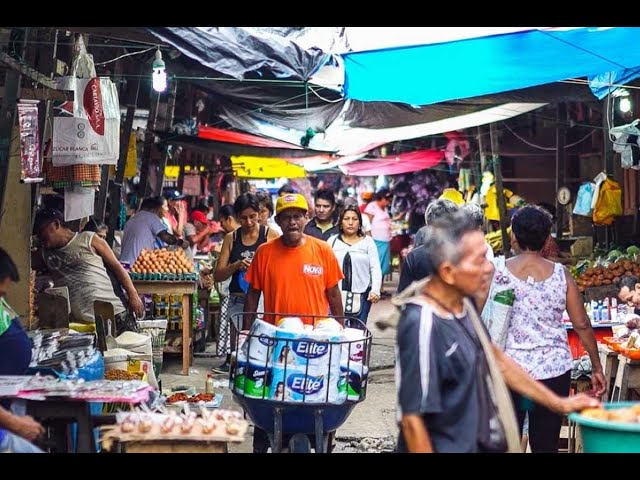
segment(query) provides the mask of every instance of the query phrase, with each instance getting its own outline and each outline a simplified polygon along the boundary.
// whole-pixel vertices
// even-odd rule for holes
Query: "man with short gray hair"
[[[460,209],[453,201],[446,199],[438,199],[429,204],[425,212],[425,226],[419,229],[414,238],[414,247],[418,247],[423,244],[427,229],[428,226],[432,224],[438,219],[454,213]]]
[[[432,273],[431,263],[427,255],[427,248],[423,245],[428,229],[428,227],[438,220],[449,215],[453,214],[459,210],[459,207],[452,201],[445,199],[439,199],[429,204],[425,212],[425,216],[426,226],[421,228],[416,234],[414,242],[414,248],[406,256],[403,262],[401,270],[397,293],[400,293],[408,287],[412,282],[423,279]]]
[[[428,227],[425,245],[433,270],[431,279],[415,285],[395,302],[401,309],[396,338],[397,417],[400,429],[397,451],[407,453],[463,453],[520,451],[520,436],[512,403],[507,387],[540,405],[562,414],[600,406],[598,400],[582,393],[569,397],[561,397],[541,383],[533,379],[499,348],[491,343],[470,299],[489,287],[492,267],[485,257],[486,248],[482,233],[475,228],[470,217],[460,212],[454,217],[441,219]]]

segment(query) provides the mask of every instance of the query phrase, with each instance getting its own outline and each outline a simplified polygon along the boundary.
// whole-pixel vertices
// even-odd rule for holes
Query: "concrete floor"
[[[371,308],[368,324],[373,336],[372,354],[370,362],[370,372],[366,399],[356,407],[345,423],[336,433],[336,445],[335,452],[371,452],[388,451],[392,449],[398,431],[395,422],[395,403],[396,395],[394,377],[395,352],[394,354],[395,330],[390,329],[382,332],[375,327],[375,321],[387,315],[394,309],[389,300],[383,300]],[[161,378],[163,390],[169,390],[175,386],[188,385],[204,392],[207,374],[212,372],[210,368],[221,365],[225,359],[218,357],[195,357],[188,377],[181,375],[181,360],[178,356],[165,355]],[[228,375],[214,373],[214,379],[221,383],[215,392],[223,394],[222,408],[241,410],[240,406],[235,402],[228,387]],[[250,430],[244,442],[230,446],[230,452],[248,453],[252,451],[252,430]],[[394,282],[384,286],[391,292],[395,291],[397,275]],[[207,350],[215,351],[210,344]]]

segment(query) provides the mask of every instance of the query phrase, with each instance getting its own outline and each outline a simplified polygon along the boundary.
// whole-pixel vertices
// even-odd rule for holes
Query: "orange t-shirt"
[[[312,324],[314,319],[303,315],[326,316],[329,312],[329,305],[326,290],[336,286],[344,276],[333,251],[327,243],[305,234],[305,243],[298,247],[288,247],[278,238],[261,245],[258,249],[245,276],[253,289],[262,291],[264,299],[264,311],[268,313],[276,313],[288,316],[300,316],[305,323]],[[265,315],[264,320],[270,323],[275,323],[274,315]]]

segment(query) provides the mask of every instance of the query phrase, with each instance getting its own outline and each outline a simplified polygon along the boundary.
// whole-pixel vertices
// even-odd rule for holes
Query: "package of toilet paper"
[[[354,363],[362,363],[364,358],[366,341],[363,330],[352,328],[345,328],[342,333],[342,341],[347,342],[342,344],[341,363],[343,365]]]
[[[298,317],[284,317],[276,320],[276,326],[282,329],[286,330],[297,331],[301,332],[304,328],[304,324],[302,320]]]
[[[308,369],[295,366],[286,366],[286,372],[284,367],[273,367],[272,372],[272,378],[270,391],[271,399],[292,402],[317,403],[330,403],[339,404],[344,402],[346,398],[346,392],[340,392],[338,383],[340,379],[340,374],[328,374],[326,369],[320,370],[313,368]]]
[[[339,342],[343,339],[340,334],[330,334],[322,332],[310,331],[296,332],[280,329],[277,333],[277,341],[272,354],[272,362],[274,366],[281,366],[285,363],[292,366],[315,368],[328,374],[330,369],[336,375],[338,371],[342,354],[342,347]]]
[[[356,362],[347,367],[345,364],[341,365],[341,375],[338,384],[338,397],[341,398],[355,401],[359,401],[366,393],[368,374],[368,367]]]
[[[248,397],[269,399],[270,387],[272,380],[272,371],[271,367],[265,367],[264,363],[257,364],[250,361],[245,365],[244,372],[244,384],[243,388],[244,392],[244,396]]]
[[[243,343],[241,351],[249,361],[266,366],[270,361],[274,350],[275,342],[274,338],[278,332],[278,328],[273,325],[261,320],[255,320],[250,330],[250,334],[247,341]]]
[[[231,353],[231,367],[229,388],[239,394],[243,394],[245,385],[247,360],[242,351]]]

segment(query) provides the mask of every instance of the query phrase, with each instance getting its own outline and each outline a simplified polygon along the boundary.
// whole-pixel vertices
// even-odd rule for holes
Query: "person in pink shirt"
[[[392,200],[392,194],[388,188],[382,188],[374,195],[374,200],[368,204],[364,212],[371,220],[371,235],[377,248],[383,278],[389,273],[391,261],[391,251],[390,246],[392,237],[391,230],[391,218],[388,212],[388,208]]]

